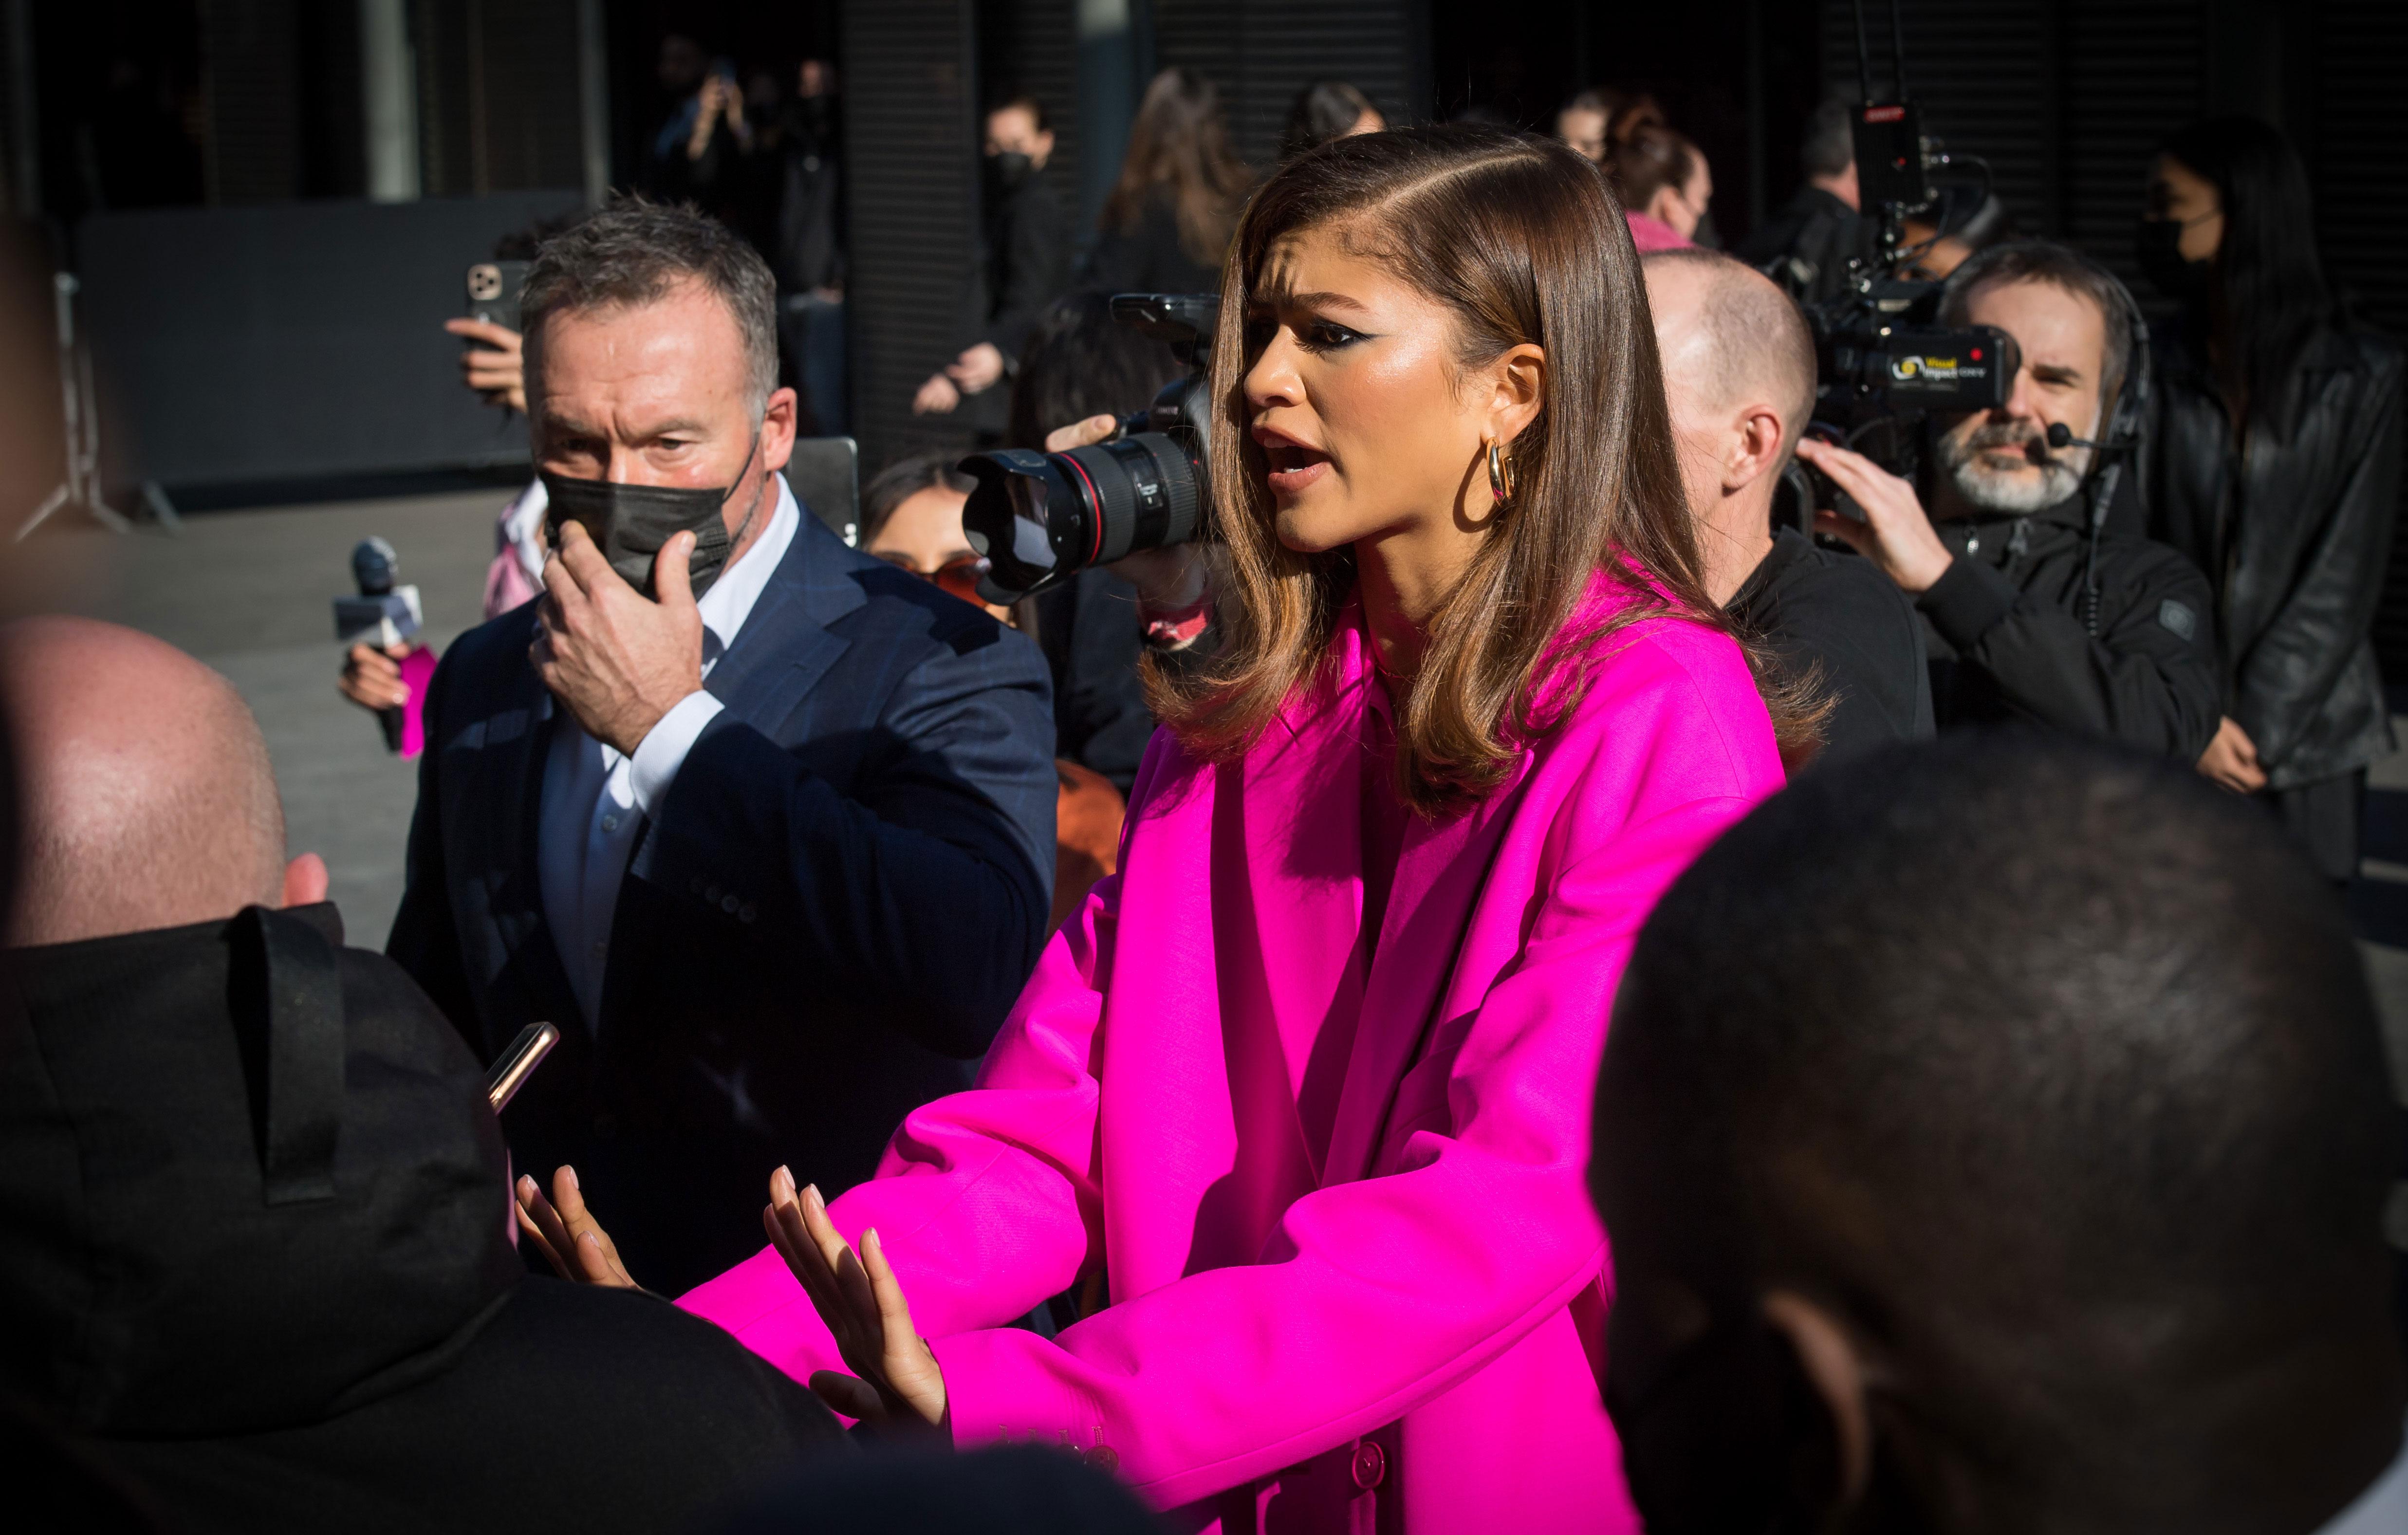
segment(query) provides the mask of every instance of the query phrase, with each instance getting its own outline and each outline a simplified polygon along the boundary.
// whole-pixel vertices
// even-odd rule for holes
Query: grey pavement
[[[494,520],[512,491],[497,488],[466,493],[202,514],[185,518],[180,537],[148,526],[122,538],[81,526],[42,531],[23,546],[10,607],[79,612],[141,628],[188,651],[226,675],[248,700],[265,734],[285,803],[290,848],[323,855],[351,943],[381,948],[401,895],[407,832],[415,796],[415,767],[387,753],[378,723],[335,692],[341,652],[334,638],[330,600],[351,590],[349,552],[361,538],[379,534],[396,546],[403,580],[420,586],[428,638],[440,648],[480,621],[483,573],[494,547]]]

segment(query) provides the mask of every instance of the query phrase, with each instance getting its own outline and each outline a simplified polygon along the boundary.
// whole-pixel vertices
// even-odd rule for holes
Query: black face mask
[[[1015,190],[1027,180],[1034,169],[1030,155],[1016,151],[1001,151],[987,155],[985,159],[988,175],[996,188],[1007,193]]]
[[[2209,296],[2213,263],[2185,259],[2179,249],[2185,225],[2174,220],[2143,220],[2137,223],[2134,239],[2134,254],[2141,271],[2160,293],[2187,306],[2204,306]]]
[[[697,539],[687,565],[692,595],[700,600],[724,569],[731,552],[750,529],[768,485],[766,479],[735,535],[730,537],[720,511],[737,489],[653,486],[570,478],[545,471],[539,476],[547,490],[546,525],[553,547],[558,548],[561,524],[573,520],[588,526],[615,572],[647,597],[657,601],[652,576],[657,552],[679,531],[693,531]],[[738,486],[752,465],[750,452],[737,481]]]

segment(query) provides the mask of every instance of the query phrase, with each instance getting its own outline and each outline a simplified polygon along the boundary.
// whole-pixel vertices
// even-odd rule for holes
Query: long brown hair
[[[1219,662],[1197,677],[1149,665],[1149,691],[1157,714],[1192,752],[1211,761],[1239,757],[1322,664],[1355,572],[1352,549],[1298,554],[1276,538],[1262,452],[1247,434],[1245,312],[1276,240],[1310,229],[1327,229],[1455,313],[1459,366],[1480,367],[1517,344],[1536,343],[1548,359],[1542,409],[1510,445],[1512,504],[1434,616],[1417,674],[1397,705],[1399,793],[1426,813],[1484,796],[1504,782],[1522,746],[1547,729],[1578,696],[1599,638],[1641,616],[1669,612],[1727,633],[1730,624],[1707,596],[1676,460],[1640,265],[1621,213],[1597,168],[1560,143],[1457,124],[1336,139],[1287,164],[1252,199],[1226,263],[1211,384],[1217,406],[1209,454],[1215,518],[1226,552],[1218,609],[1226,638]],[[1820,714],[1757,666],[1786,758],[1811,752]],[[1630,596],[1584,634],[1565,633],[1599,571]]]
[[[1133,122],[1120,176],[1101,209],[1103,227],[1133,231],[1158,187],[1168,192],[1186,254],[1207,267],[1221,263],[1250,176],[1232,151],[1217,89],[1209,79],[1187,67],[1162,70],[1148,86]]]

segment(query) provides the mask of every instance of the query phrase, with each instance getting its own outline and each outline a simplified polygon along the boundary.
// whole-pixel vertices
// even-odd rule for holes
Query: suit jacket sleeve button
[[[1119,1464],[1119,1457],[1116,1451],[1110,1445],[1098,1443],[1083,1453],[1088,1465],[1106,1472],[1115,1471]]]
[[[1366,1441],[1358,1444],[1352,1460],[1351,1468],[1354,1481],[1359,1489],[1369,1490],[1378,1487],[1385,1480],[1385,1453],[1378,1442]]]

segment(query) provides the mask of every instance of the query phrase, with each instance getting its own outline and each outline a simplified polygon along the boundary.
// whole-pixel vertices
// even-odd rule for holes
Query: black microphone
[[[335,598],[335,618],[338,641],[347,644],[364,642],[383,649],[416,638],[422,624],[416,587],[396,585],[398,560],[393,546],[382,538],[372,537],[358,543],[351,560],[359,596]],[[403,742],[405,708],[396,706],[377,710],[389,751],[399,753]]]
[[[2097,441],[2074,437],[2063,423],[2052,423],[2046,429],[2044,436],[2047,445],[2054,450],[2074,447],[2089,449],[2100,449],[2106,446]]]

